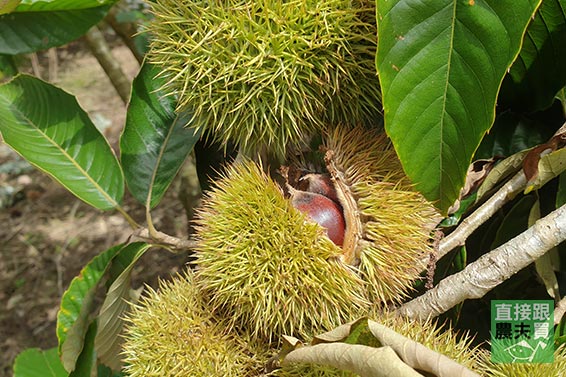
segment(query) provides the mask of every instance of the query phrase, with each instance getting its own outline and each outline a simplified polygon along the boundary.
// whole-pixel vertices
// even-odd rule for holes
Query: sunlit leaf
[[[22,0],[0,0],[0,15],[12,12],[18,5],[21,1]]]
[[[57,353],[57,348],[53,348],[45,351],[35,348],[25,350],[17,356],[14,366],[14,377],[67,377],[68,374],[63,367]]]
[[[0,87],[0,132],[5,142],[14,149],[33,165],[50,175],[83,201],[99,209],[109,209],[118,207],[124,193],[124,180],[121,168],[106,139],[97,129],[73,96],[58,88],[31,76],[21,75]]]
[[[158,204],[188,155],[192,150],[201,133],[185,127],[191,116],[185,113],[181,114],[175,114],[176,101],[172,96],[166,97],[158,90],[163,84],[165,80],[156,78],[159,70],[145,62],[133,84],[132,96],[128,110],[125,128],[120,140],[121,158],[128,187],[135,198],[143,204],[149,204],[150,209]]]
[[[495,104],[500,84],[507,70],[519,52],[523,34],[540,0],[399,0],[395,1],[377,0],[378,33],[379,37],[377,63],[382,89],[386,131],[391,138],[405,170],[421,192],[445,212],[458,197],[469,165],[476,149],[487,130],[491,127],[495,116]]]
[[[49,11],[72,10],[85,9],[97,7],[103,5],[110,5],[116,2],[116,0],[23,0],[16,9],[16,12],[30,12]]]

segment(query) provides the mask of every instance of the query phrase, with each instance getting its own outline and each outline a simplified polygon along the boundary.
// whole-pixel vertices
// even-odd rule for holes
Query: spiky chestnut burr
[[[363,280],[367,282],[368,294],[372,302],[383,304],[389,302],[399,302],[405,297],[424,268],[423,261],[432,251],[430,232],[437,224],[440,218],[434,207],[415,191],[402,169],[401,165],[391,144],[384,133],[359,127],[339,127],[327,132],[324,138],[324,146],[326,150],[326,162],[345,216],[346,229],[343,247],[342,262],[357,268]]]
[[[366,0],[313,0],[285,1],[261,0],[254,1],[158,0],[149,3],[155,18],[147,28],[153,34],[148,59],[162,69],[162,74],[168,78],[164,90],[179,97],[179,110],[189,109],[194,115],[189,125],[204,130],[222,142],[236,141],[244,151],[266,145],[279,156],[283,156],[287,146],[302,142],[304,137],[327,125],[341,122],[372,123],[381,110],[379,84],[375,69],[377,34],[374,2]]]
[[[342,249],[331,243],[320,226],[306,218],[283,196],[281,188],[256,165],[248,162],[232,167],[205,200],[197,222],[197,260],[202,288],[207,291],[214,311],[256,336],[273,340],[284,334],[303,336],[361,313],[369,301],[382,305],[403,300],[424,267],[421,262],[432,249],[429,234],[438,216],[430,203],[412,189],[386,136],[360,128],[342,127],[325,135],[328,169],[344,213],[346,225]]]
[[[161,281],[159,291],[148,288],[139,303],[134,305],[126,320],[127,326],[123,351],[126,375],[133,377],[162,377],[185,376],[205,377],[216,376],[238,377],[251,375],[257,364],[251,355],[247,342],[230,334],[227,327],[213,319],[196,285],[194,273],[188,270],[184,276],[179,275],[167,282]]]
[[[536,377],[559,376],[566,376],[566,346],[563,344],[554,351],[554,361],[551,363],[492,363],[490,357],[489,353],[482,355],[482,376],[491,377]]]
[[[303,338],[333,327],[364,312],[369,304],[363,295],[365,284],[349,267],[337,261],[343,250],[326,237],[324,229],[293,207],[289,199],[284,197],[282,190],[258,165],[248,161],[229,167],[224,178],[216,182],[215,186],[204,199],[196,221],[197,247],[198,283],[208,300],[215,315],[226,319],[233,326],[255,338],[269,342],[279,340],[281,335],[288,334]]]

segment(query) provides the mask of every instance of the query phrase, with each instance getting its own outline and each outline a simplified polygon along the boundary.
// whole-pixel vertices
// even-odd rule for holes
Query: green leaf
[[[556,195],[556,208],[560,208],[562,205],[566,204],[566,174],[564,171],[559,177],[557,194]]]
[[[557,93],[556,98],[559,102],[560,102],[562,110],[563,115],[566,115],[566,93],[565,88],[563,88]]]
[[[67,377],[68,374],[63,367],[57,353],[57,348],[53,348],[45,351],[35,348],[31,349],[28,349],[19,354],[16,359],[14,365],[14,377]]]
[[[97,377],[124,377],[125,375],[121,372],[114,372],[108,367],[103,365],[99,365],[97,373],[98,371]]]
[[[416,186],[429,200],[434,201],[441,210],[446,211],[458,197],[474,152],[494,120],[496,99],[501,81],[519,51],[523,34],[531,17],[541,0],[401,0],[395,1],[377,0],[377,9],[379,42],[376,61],[382,89],[386,131],[391,138],[405,170]]]
[[[469,208],[474,205],[477,197],[477,193],[473,193],[461,200],[458,210],[453,213],[451,213],[448,217],[444,218],[440,224],[440,226],[444,227],[448,227],[455,226],[459,223],[464,215],[468,213]]]
[[[525,196],[518,200],[511,209],[505,216],[497,231],[495,239],[491,246],[492,250],[498,247],[521,233],[528,228],[528,220],[531,209],[537,199],[534,195],[528,195],[530,196]]]
[[[519,56],[512,66],[502,85],[500,99],[500,105],[504,107],[511,106],[519,111],[528,112],[543,109],[551,105],[555,96],[566,84],[566,38],[566,0],[544,0],[528,28]]]
[[[350,332],[343,342],[349,344],[359,344],[372,347],[381,347],[382,345],[375,337],[369,328],[368,322],[368,318],[363,318],[356,321],[350,328]]]
[[[44,1],[26,2],[19,5],[14,12],[0,16],[0,54],[7,54],[12,55],[28,53],[66,44],[78,38],[84,34],[93,26],[102,20],[112,5],[103,5],[95,0],[81,1],[63,0],[65,1]]]
[[[124,193],[123,173],[113,152],[104,136],[99,132],[73,96],[56,87],[30,76],[20,75],[8,83],[0,86],[0,132],[5,142],[14,149],[33,165],[50,175],[80,199],[99,209],[109,209],[118,207]]]
[[[556,129],[555,127],[549,127],[549,125],[555,126],[552,122],[538,119],[511,112],[505,112],[497,116],[496,120],[489,133],[485,136],[477,150],[474,159],[488,158],[495,156],[510,156],[516,153],[546,142],[552,136]]]
[[[0,54],[0,83],[7,80],[15,75],[19,72],[12,56]]]
[[[95,340],[95,348],[98,356],[101,361],[113,369],[119,369],[120,360],[119,355],[121,348],[121,334],[123,326],[124,314],[129,307],[129,303],[136,299],[130,294],[131,288],[131,273],[136,261],[152,246],[148,244],[137,242],[129,245],[122,250],[113,263],[122,271],[110,285],[98,317],[98,329]],[[113,272],[116,273],[116,269],[113,265]]]
[[[69,377],[82,377],[91,376],[93,369],[96,365],[96,356],[94,348],[94,342],[95,336],[97,329],[97,321],[92,321],[88,328],[85,338],[84,343],[84,347],[77,361],[75,370],[70,373]]]
[[[515,174],[520,168],[522,165],[526,155],[528,154],[528,150],[524,150],[513,155],[498,163],[489,173],[477,192],[476,201],[479,201],[484,198],[484,195],[494,188],[505,179],[510,177],[511,174]]]
[[[172,96],[168,97],[158,90],[164,83],[163,79],[156,78],[159,70],[145,62],[133,83],[132,94],[128,110],[125,128],[120,140],[121,159],[124,169],[127,184],[133,196],[142,203],[151,208],[158,204],[188,155],[192,150],[201,133],[184,127],[190,119],[190,115],[185,113],[181,114],[175,114],[176,101]]]
[[[83,349],[84,341],[88,328],[89,317],[94,305],[94,296],[96,289],[102,278],[105,274],[114,256],[123,248],[123,244],[111,248],[93,258],[81,271],[79,275],[72,280],[69,287],[63,295],[57,318],[57,335],[59,346],[59,351],[64,366],[66,370],[70,371],[74,370],[77,360]]]
[[[102,5],[111,5],[117,1],[114,0],[23,0],[18,6],[15,11],[18,12],[30,12],[49,11],[72,10],[88,9],[101,6]]]

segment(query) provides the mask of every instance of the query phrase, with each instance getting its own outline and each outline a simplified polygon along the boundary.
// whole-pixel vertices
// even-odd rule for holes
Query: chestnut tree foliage
[[[566,181],[565,132],[559,130],[566,118],[566,0],[376,0],[378,45],[375,71],[379,76],[384,129],[392,141],[407,175],[425,197],[434,203],[445,217],[439,228],[449,237],[440,242],[440,257],[434,278],[435,283],[472,265],[475,260],[518,235],[566,202]],[[3,142],[92,207],[122,214],[142,241],[118,245],[102,251],[83,268],[62,297],[57,326],[58,349],[48,350],[29,349],[19,356],[14,367],[16,376],[46,376],[89,375],[93,369],[106,376],[120,372],[116,358],[121,323],[129,296],[131,268],[142,254],[155,245],[188,250],[192,242],[173,239],[153,227],[150,211],[157,206],[197,141],[207,136],[185,127],[191,116],[189,110],[178,114],[176,99],[159,92],[164,83],[157,68],[145,62],[134,81],[118,157],[71,94],[36,77],[18,73],[13,57],[70,43],[103,19],[113,5],[113,0],[0,1],[0,132]],[[481,300],[451,303],[444,314],[455,326],[475,330],[480,327],[468,313],[487,310],[489,297],[509,298],[505,287],[513,286],[522,298],[552,297],[559,302],[564,268],[556,258],[559,239],[544,249],[535,263],[540,280],[527,273],[519,273],[497,286]],[[120,206],[126,189],[147,209],[145,224],[139,224]],[[498,189],[504,191],[518,174],[520,182],[496,203],[489,202]],[[100,308],[95,306],[94,291],[105,288],[107,297]],[[563,339],[562,325],[558,323],[557,342]],[[533,268],[521,264],[516,271]],[[416,297],[425,290],[417,286]],[[478,212],[478,208],[487,208],[487,214]],[[204,170],[210,167],[204,162],[199,162]]]

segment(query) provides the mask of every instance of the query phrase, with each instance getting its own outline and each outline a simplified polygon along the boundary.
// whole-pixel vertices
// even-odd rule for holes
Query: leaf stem
[[[115,210],[119,212],[126,220],[132,229],[135,229],[133,230],[140,228],[140,226],[125,210],[119,205],[115,207]]]

